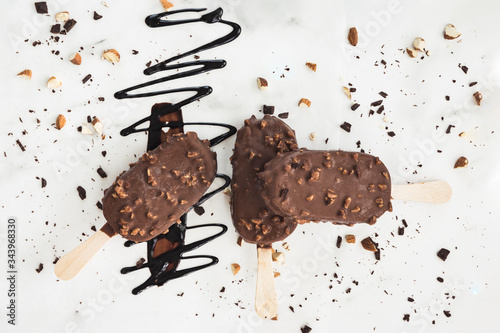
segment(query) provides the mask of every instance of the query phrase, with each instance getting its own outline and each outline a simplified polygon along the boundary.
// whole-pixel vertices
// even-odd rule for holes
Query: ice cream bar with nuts
[[[365,153],[337,151],[312,151],[303,149],[281,154],[267,164],[264,171],[259,174],[261,184],[263,188],[262,195],[267,205],[276,213],[285,216],[297,218],[300,223],[311,221],[330,221],[336,224],[352,225],[356,223],[363,223],[374,224],[381,215],[387,210],[392,211],[391,200],[391,178],[386,166],[376,157]]]
[[[147,153],[127,171],[120,175],[110,188],[106,189],[103,201],[103,212],[106,219],[115,232],[132,241],[141,242],[151,239],[162,233],[167,232],[169,227],[178,221],[181,216],[191,208],[207,190],[213,181],[216,173],[216,161],[215,154],[210,150],[208,141],[201,141],[193,131],[185,134],[175,134],[169,137],[157,148]]]
[[[231,161],[233,168],[231,209],[233,223],[237,231],[246,242],[261,245],[267,245],[284,239],[294,231],[297,223],[293,217],[285,217],[274,214],[267,206],[260,194],[261,189],[258,185],[258,173],[264,170],[264,165],[280,153],[286,152],[297,148],[296,140],[294,131],[278,118],[267,115],[262,119],[257,119],[253,116],[244,122],[244,126],[238,131],[233,155]]]

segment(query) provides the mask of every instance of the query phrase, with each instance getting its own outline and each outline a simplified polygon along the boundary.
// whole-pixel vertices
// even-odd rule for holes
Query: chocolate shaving
[[[343,237],[339,236],[338,235],[336,244],[337,248],[340,248],[342,243],[342,238]]]
[[[278,117],[282,119],[287,119],[289,115],[289,113],[287,112],[283,113],[278,114]]]
[[[380,95],[384,98],[385,98],[389,95],[388,94],[382,91],[378,93],[380,94],[378,95]]]
[[[84,84],[89,80],[90,80],[91,76],[91,74],[86,75],[82,80],[83,85]]]
[[[44,266],[42,263],[40,263],[38,268],[36,269],[35,269],[37,273],[39,273],[43,270]]]

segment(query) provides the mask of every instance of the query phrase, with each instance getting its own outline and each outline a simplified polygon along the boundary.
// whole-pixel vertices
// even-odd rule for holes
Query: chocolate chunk
[[[402,236],[403,234],[404,236],[405,228],[401,227],[400,227],[398,229],[398,235]]]
[[[379,101],[372,102],[371,105],[372,106],[378,106],[382,104],[383,100],[377,100]]]
[[[172,225],[197,202],[210,186],[215,178],[216,166],[215,154],[210,150],[208,141],[201,141],[193,131],[185,134],[177,134],[166,137],[165,141],[157,148],[147,153],[126,172],[121,175],[105,193],[103,200],[103,213],[109,225],[113,228],[115,232],[132,241],[137,242],[147,241],[166,231]]]
[[[253,116],[245,121],[245,125],[238,131],[231,163],[233,167],[232,192],[231,207],[233,224],[240,235],[247,243],[267,245],[284,239],[293,232],[297,224],[295,218],[286,218],[274,214],[264,201],[260,194],[262,190],[258,181],[258,172],[263,170],[266,163],[275,158],[278,153],[283,153],[297,148],[295,132],[282,121],[273,116],[266,115],[261,119],[257,119]],[[278,196],[282,192],[282,188],[278,187]]]
[[[451,312],[447,310],[443,310],[444,315],[447,317],[451,317]]]
[[[64,28],[66,32],[68,32],[76,25],[77,21],[73,19],[68,20],[64,25]]]
[[[342,238],[341,236],[337,236],[337,240],[336,244],[337,248],[340,248],[342,243]]]
[[[410,318],[410,315],[408,314],[404,314],[403,319],[403,321],[405,321],[409,322]]]
[[[144,258],[140,258],[136,263],[136,268],[139,268],[143,267],[144,264],[146,260]]]
[[[107,153],[107,151],[102,151],[101,153],[103,157],[106,157]]]
[[[350,90],[348,91],[352,92],[356,92],[357,89],[353,87],[352,87],[348,89]]]
[[[392,131],[390,131],[386,133],[391,137],[394,137],[396,134]]]
[[[475,86],[478,82],[471,82],[469,85],[469,87]]]
[[[102,102],[106,100],[105,99],[104,97],[98,97],[98,100]]]
[[[340,128],[344,129],[345,131],[349,133],[351,130],[351,126],[353,125],[349,124],[351,123],[345,122],[341,125],[340,124]]]
[[[132,54],[135,55],[136,55],[140,52],[136,50],[132,50]]]
[[[106,172],[101,168],[103,167],[99,167],[97,170],[97,172],[101,178],[106,178],[107,176]]]
[[[80,200],[84,200],[86,197],[86,191],[83,187],[79,186],[78,185],[77,189],[79,196],[82,199]]]
[[[43,178],[41,178],[41,187],[44,188],[46,187],[47,183],[47,181]]]
[[[445,280],[441,277],[437,277],[437,281],[441,283],[445,282],[443,281]]]
[[[382,105],[377,109],[376,113],[379,114],[381,114],[384,110],[385,109],[384,105]]]
[[[36,269],[35,269],[37,273],[39,273],[43,270],[44,266],[43,263],[40,263],[38,268]]]
[[[201,206],[195,205],[193,208],[193,209],[197,215],[201,216],[202,215],[205,213],[205,209]]]
[[[46,2],[36,2],[34,3],[36,11],[39,14],[48,14],[48,7]]]
[[[468,73],[468,67],[466,66],[461,66],[462,71],[466,74]]]
[[[95,10],[93,14],[93,19],[97,21],[98,20],[100,20],[103,16],[98,14]]]
[[[54,34],[59,34],[61,30],[61,26],[60,24],[56,24],[51,27],[50,32]]]
[[[266,164],[263,172],[259,173],[260,182],[263,188],[261,195],[267,205],[271,210],[280,215],[310,221],[330,221],[336,224],[375,223],[377,218],[389,209],[391,196],[391,182],[389,173],[385,165],[376,157],[364,153],[320,150],[312,151],[305,149],[282,153]],[[283,189],[287,189],[285,198],[282,193]]]
[[[405,228],[409,226],[408,225],[405,219],[402,219],[402,222]]]
[[[96,204],[96,205],[98,209],[103,210],[103,206],[101,202],[99,200]]]
[[[407,298],[408,302],[414,302],[414,299],[410,297]]]
[[[438,251],[437,255],[441,260],[446,261],[447,258],[450,252],[449,250],[443,248]]]
[[[388,94],[382,91],[378,93],[380,94],[378,95],[380,95],[384,98],[385,98],[389,95]]]
[[[311,329],[308,325],[303,325],[305,326],[301,327],[301,333],[310,333],[312,331],[312,327]]]
[[[354,111],[358,109],[360,105],[361,104],[355,103],[351,106],[351,110]]]
[[[96,232],[96,228],[94,224],[92,227],[91,225],[91,230],[95,232]]]
[[[275,107],[273,106],[264,105],[263,108],[263,113],[266,114],[273,115],[275,111]]]
[[[92,75],[90,74],[86,75],[82,80],[83,85],[84,84],[89,80],[90,80],[90,79]]]
[[[278,117],[282,119],[287,119],[289,115],[289,113],[287,112],[282,113],[278,114]]]

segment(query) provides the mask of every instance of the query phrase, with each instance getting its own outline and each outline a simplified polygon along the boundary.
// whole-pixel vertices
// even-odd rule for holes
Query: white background
[[[254,245],[238,246],[231,222],[227,195],[219,194],[205,204],[206,215],[189,214],[189,224],[224,222],[230,228],[227,234],[192,253],[217,255],[220,264],[133,297],[130,291],[147,277],[145,270],[124,276],[118,271],[145,256],[145,244],[126,249],[121,238],[114,236],[74,280],[63,282],[54,275],[52,262],[92,235],[91,226],[101,227],[105,222],[95,203],[102,198],[102,192],[125,167],[145,151],[146,135],[119,136],[119,130],[147,115],[154,102],[173,101],[165,97],[120,101],[113,99],[113,92],[147,80],[142,73],[147,61],[160,61],[214,39],[228,31],[223,25],[192,24],[151,30],[143,23],[146,16],[163,10],[158,1],[108,1],[109,9],[96,0],[82,2],[48,1],[50,16],[36,15],[32,1],[1,2],[0,7],[1,83],[0,160],[1,270],[6,272],[6,217],[18,217],[18,326],[8,328],[3,309],[0,327],[11,332],[127,332],[137,330],[205,332],[298,332],[306,323],[316,332],[499,332],[497,316],[500,295],[498,193],[500,187],[498,145],[500,57],[496,24],[500,6],[498,1],[241,1],[174,1],[175,9],[195,7],[224,8],[224,18],[240,23],[244,32],[235,42],[200,54],[201,59],[225,58],[229,63],[225,69],[166,84],[165,88],[211,84],[214,94],[183,109],[185,120],[223,121],[238,127],[251,115],[259,115],[263,104],[274,105],[277,113],[290,112],[287,123],[296,130],[300,145],[312,149],[357,150],[357,140],[365,151],[380,156],[391,172],[394,183],[447,180],[454,190],[452,201],[443,205],[393,202],[395,212],[385,214],[374,226],[360,225],[350,228],[321,223],[301,226],[287,240],[291,251],[283,250],[280,242],[274,247],[285,252],[286,265],[274,267],[283,275],[275,280],[280,297],[278,321],[261,321],[254,312],[256,253]],[[57,43],[48,40],[55,13],[65,10],[79,23]],[[84,136],[76,130],[89,115],[100,118],[107,138]],[[426,40],[431,56],[412,60],[404,51],[418,35]],[[231,173],[229,158],[235,138],[216,147],[220,172]],[[362,248],[359,241],[370,235],[383,250],[380,262]],[[385,114],[368,117],[369,103],[381,99],[377,92],[386,91]],[[99,58],[103,49],[118,49],[122,59],[116,66]],[[443,29],[448,22],[454,24],[463,36],[453,42],[443,39]],[[350,83],[357,89],[352,98],[362,105],[354,113],[341,87]],[[345,37],[350,26],[357,26],[361,40],[356,48],[349,46]],[[358,241],[335,248],[336,237],[354,233]],[[54,94],[44,85],[52,75],[64,83]],[[83,46],[81,67],[71,64],[67,58]],[[65,114],[68,124],[59,132],[53,125],[58,114]],[[256,76],[268,78],[270,88],[263,92],[256,87]],[[467,169],[453,169],[454,162],[462,155],[470,160]],[[6,307],[6,279],[0,278],[1,309]],[[15,76],[26,67],[34,71],[31,82]],[[476,107],[471,96],[476,90],[484,94],[483,105]],[[443,247],[452,251],[445,263],[435,255]],[[312,100],[311,108],[296,107],[302,96]],[[396,234],[403,218],[409,225],[403,237]],[[235,276],[231,274],[230,263],[239,263],[243,269]],[[338,128],[345,120],[353,125],[350,134]],[[84,186],[88,195],[82,202],[75,187]],[[316,74],[305,66],[305,61],[319,64]],[[109,177],[102,180],[95,170],[101,165]],[[208,138],[215,133],[202,129],[199,137]],[[81,80],[90,72],[94,81],[83,84]],[[91,19],[94,10],[105,17],[98,21]],[[204,235],[189,232],[188,242]],[[27,147],[24,153],[16,144],[17,138]],[[42,190],[38,176],[46,179],[48,184]],[[450,124],[455,126],[449,135],[443,134]],[[318,133],[315,142],[308,139],[311,132]],[[459,68],[461,63],[469,68],[468,75]],[[35,270],[41,262],[45,267],[39,274]],[[402,321],[404,314],[410,314],[410,322]],[[38,39],[43,45],[31,46]],[[452,312],[448,319],[442,311]],[[390,139],[388,130],[397,134]]]

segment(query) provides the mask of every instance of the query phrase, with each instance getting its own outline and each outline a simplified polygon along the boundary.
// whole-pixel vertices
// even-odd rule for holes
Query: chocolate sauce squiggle
[[[227,124],[207,122],[193,122],[173,121],[167,122],[161,121],[162,117],[175,112],[180,112],[181,107],[198,100],[212,93],[212,88],[208,86],[188,87],[141,93],[131,93],[135,91],[169,81],[199,74],[226,67],[226,61],[221,59],[215,60],[200,60],[174,64],[170,63],[190,55],[226,44],[237,38],[241,32],[240,26],[233,22],[222,20],[223,9],[219,8],[196,19],[176,20],[167,20],[168,16],[189,12],[201,12],[207,9],[186,9],[167,12],[151,15],[146,18],[146,24],[153,28],[199,22],[203,22],[208,24],[219,23],[227,25],[232,28],[231,32],[224,36],[194,49],[173,57],[146,69],[143,74],[148,75],[163,71],[185,68],[194,68],[189,70],[133,86],[115,93],[115,98],[119,99],[132,98],[143,98],[166,94],[173,94],[183,92],[194,92],[192,96],[174,104],[166,103],[156,104],[151,111],[151,115],[144,118],[124,129],[119,133],[123,136],[148,130],[148,140],[147,149],[151,150],[161,144],[163,128],[167,127],[182,130],[183,126],[194,125],[200,125],[224,127],[228,131],[209,140],[213,147],[236,133],[236,127]],[[160,235],[147,242],[147,262],[136,266],[124,268],[120,271],[124,274],[146,267],[150,270],[151,275],[144,283],[133,289],[132,293],[137,294],[149,287],[155,285],[160,286],[169,281],[213,265],[218,262],[218,258],[208,255],[183,256],[184,253],[191,251],[224,234],[228,228],[223,224],[207,224],[187,227],[187,212],[180,218],[181,222],[170,227],[168,233]],[[217,226],[221,230],[213,235],[189,244],[185,245],[185,234],[187,230]],[[207,200],[230,185],[230,177],[218,173],[215,177],[224,179],[225,183],[218,188],[206,194],[190,209],[201,205]],[[180,260],[199,259],[208,259],[207,263],[177,271]],[[171,248],[159,255],[156,251],[161,243],[161,247],[170,246]],[[145,122],[149,122],[149,128],[137,128]],[[127,241],[124,246],[132,246],[133,242]]]

